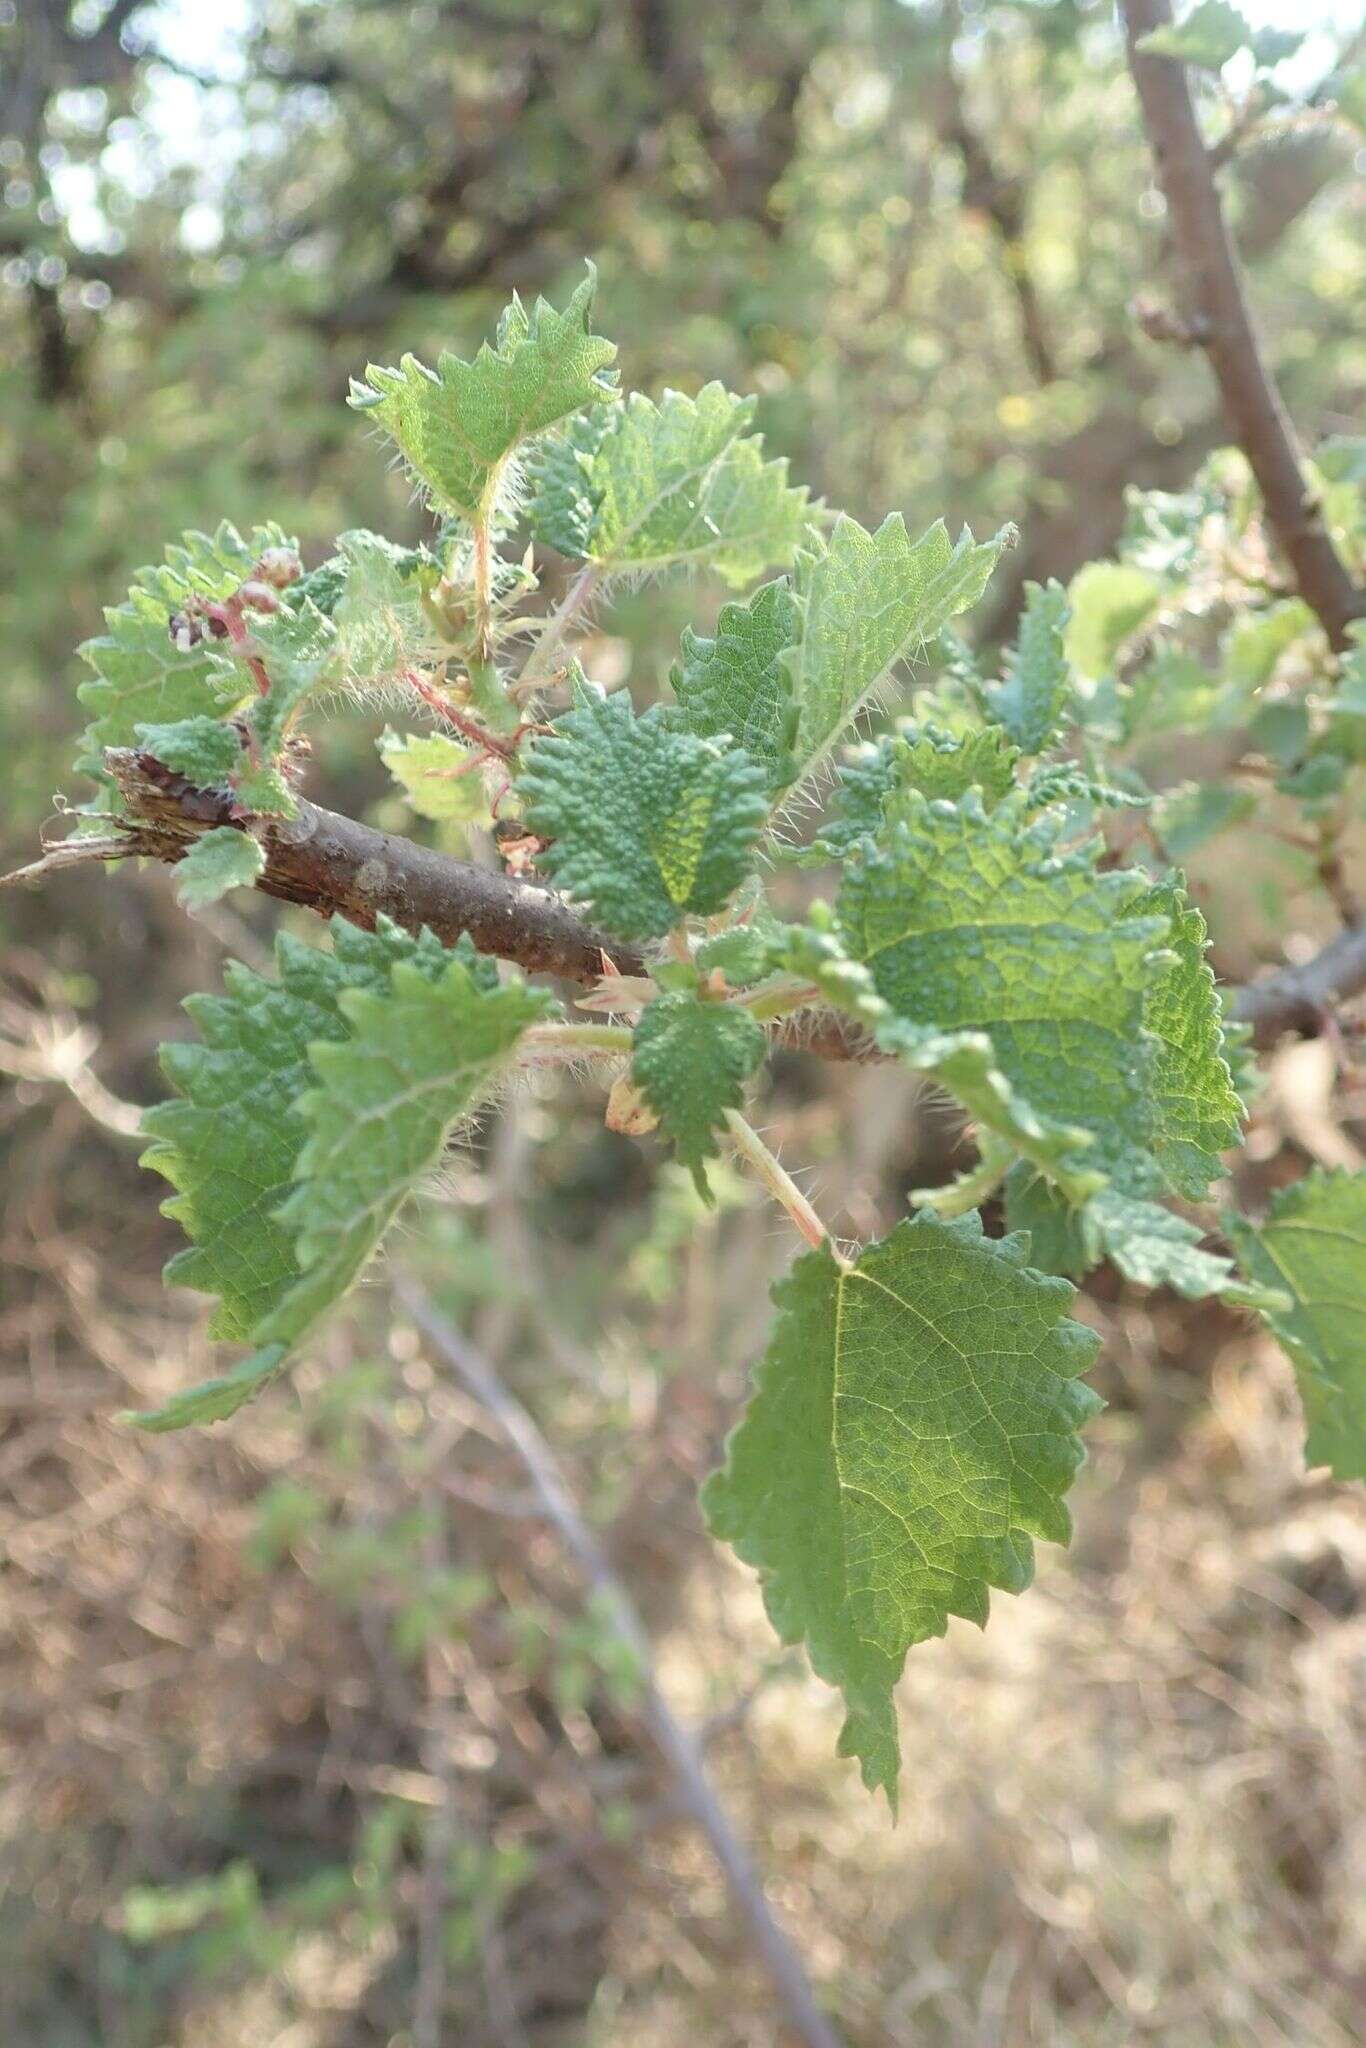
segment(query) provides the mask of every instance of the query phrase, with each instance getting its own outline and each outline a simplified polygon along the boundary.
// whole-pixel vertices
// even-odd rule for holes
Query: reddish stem
[[[244,619],[240,599],[234,595],[220,604],[210,604],[205,607],[205,615],[223,626],[239,653],[249,638],[249,630]],[[260,657],[252,654],[241,654],[242,658],[253,677],[262,696],[268,694],[271,687],[270,677]]]
[[[453,706],[438,690],[415,670],[410,669],[404,672],[407,680],[426,704],[465,738],[485,752],[509,762],[515,753],[517,735],[504,739],[489,733],[473,719]]]

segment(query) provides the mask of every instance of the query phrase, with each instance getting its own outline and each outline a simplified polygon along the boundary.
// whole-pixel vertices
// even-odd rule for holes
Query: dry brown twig
[[[1354,585],[1326,530],[1316,498],[1305,475],[1292,424],[1264,356],[1219,195],[1215,162],[1202,137],[1184,64],[1143,50],[1143,39],[1172,21],[1170,0],[1122,0],[1129,62],[1154,156],[1156,174],[1167,203],[1172,238],[1183,280],[1183,327],[1208,356],[1231,432],[1247,457],[1261,491],[1270,524],[1292,568],[1300,593],[1318,616],[1335,651],[1347,647],[1350,622],[1366,614],[1366,592]]]
[[[647,973],[644,957],[597,931],[552,893],[332,813],[301,798],[296,821],[273,821],[259,834],[267,864],[256,885],[266,895],[305,906],[323,917],[339,912],[366,929],[383,913],[411,931],[426,924],[447,944],[467,932],[478,951],[597,990],[607,963],[630,981]],[[1226,994],[1227,1014],[1252,1026],[1254,1042],[1264,1048],[1286,1032],[1315,1036],[1335,1007],[1366,989],[1366,924],[1347,929],[1314,956]],[[135,855],[174,865],[201,834],[235,820],[226,792],[183,791],[177,795],[147,756],[122,751],[108,756],[128,809],[117,845],[100,840],[84,858],[103,861]],[[818,1008],[782,1021],[778,1030],[807,1052],[834,1061],[869,1061],[883,1058],[867,1035],[846,1019]],[[42,860],[3,880],[40,882],[55,870]]]
[[[839,2038],[819,2008],[800,1957],[770,1909],[759,1876],[710,1784],[697,1740],[678,1721],[656,1684],[648,1639],[625,1590],[579,1510],[552,1451],[530,1414],[496,1375],[492,1367],[409,1279],[399,1278],[395,1295],[437,1356],[496,1423],[516,1453],[545,1512],[617,1633],[635,1654],[641,1674],[640,1706],[643,1720],[674,1781],[683,1808],[705,1836],[724,1873],[736,1907],[777,1991],[794,2038],[809,2048],[840,2048]]]

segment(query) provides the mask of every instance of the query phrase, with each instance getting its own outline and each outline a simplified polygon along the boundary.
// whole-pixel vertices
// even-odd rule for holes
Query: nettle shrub
[[[1344,1476],[1366,1472],[1366,1177],[1312,1173],[1256,1224],[1203,1209],[1240,1134],[1251,1054],[1222,1021],[1204,927],[1170,859],[1243,816],[1271,776],[1295,804],[1325,874],[1366,739],[1366,657],[1334,661],[1305,607],[1280,593],[1238,458],[1219,457],[1183,497],[1138,499],[1122,558],[1029,591],[1000,675],[982,674],[950,623],[979,600],[1009,535],[910,534],[897,513],[872,531],[811,501],[752,431],[753,404],[714,385],[657,400],[617,389],[613,345],[591,330],[592,276],[562,310],[515,301],[475,359],[368,369],[350,401],[395,446],[436,520],[419,548],[352,531],[310,572],[277,529],[189,535],[137,583],[90,646],[82,767],[101,783],[99,831],[130,822],[114,769],[131,751],[175,792],[218,792],[220,817],[178,864],[180,896],[193,906],[263,875],[272,831],[298,812],[302,721],[356,694],[405,708],[380,750],[416,813],[453,827],[483,823],[512,869],[557,891],[603,934],[602,977],[571,1016],[551,992],[431,931],[332,923],[330,947],[280,936],[275,978],[229,964],[222,991],[189,1001],[199,1038],[163,1048],[172,1099],[148,1112],[146,1163],[173,1184],[166,1209],[188,1236],[167,1277],[215,1296],[212,1333],[247,1350],[223,1375],[131,1420],[149,1431],[222,1420],[273,1380],[367,1263],[396,1213],[457,1133],[518,1067],[571,1060],[608,1085],[615,1127],[657,1131],[698,1180],[724,1144],[756,1171],[811,1244],[776,1290],[773,1338],[703,1506],[710,1529],[761,1574],[772,1624],[848,1702],[840,1749],[895,1800],[899,1759],[892,1691],[909,1647],[1030,1583],[1034,1539],[1064,1542],[1098,1338],[1073,1317],[1074,1282],[1106,1259],[1134,1284],[1235,1299],[1265,1315],[1295,1362],[1309,1424],[1308,1457]],[[953,1185],[913,1195],[912,1214],[879,1243],[838,1245],[740,1112],[777,1037],[812,1045],[834,1032],[945,1090],[970,1120],[979,1162]],[[573,651],[590,610],[624,582],[680,573],[717,576],[735,591],[709,634],[685,632],[664,700],[645,709],[594,684]],[[1151,799],[1140,771],[1151,737],[1186,729],[1239,735],[1218,778]],[[852,745],[860,718],[927,649],[940,654],[938,685],[876,741]],[[792,861],[826,869],[830,898],[794,925],[771,909],[765,881]],[[1361,493],[1348,460],[1331,486],[1343,546],[1361,547]],[[533,604],[542,547],[570,563],[566,598],[549,613]],[[987,1236],[978,1209],[1001,1198],[1007,1234]]]

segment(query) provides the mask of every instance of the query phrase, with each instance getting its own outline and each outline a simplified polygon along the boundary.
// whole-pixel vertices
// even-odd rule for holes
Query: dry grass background
[[[207,1369],[196,1305],[163,1293],[157,1269],[173,1241],[127,1142],[61,1088],[28,1080],[6,1097],[0,1329],[0,2042],[33,2048],[409,2048],[424,2037],[474,2048],[779,2048],[785,2039],[705,1846],[679,1818],[625,1701],[595,1680],[579,1698],[556,1692],[552,1659],[581,1625],[581,1592],[486,1420],[439,1375],[378,1288],[325,1338],[296,1403],[275,1396],[214,1435],[142,1441],[110,1427],[110,1410]],[[1360,2041],[1366,1957],[1361,1711],[1366,1695],[1366,1533],[1357,1496],[1303,1471],[1294,1387],[1280,1355],[1238,1315],[1097,1285],[1082,1306],[1108,1339],[1071,1551],[1044,1554],[1036,1589],[913,1653],[901,1697],[906,1769],[899,1827],[833,1756],[839,1713],[830,1695],[774,1649],[751,1577],[700,1538],[693,1499],[757,1348],[767,1276],[790,1256],[772,1217],[752,1204],[681,1222],[670,1254],[591,1112],[524,1098],[447,1177],[431,1237],[410,1231],[402,1252],[435,1279],[480,1246],[492,1275],[465,1314],[481,1345],[542,1414],[649,1623],[664,1687],[681,1715],[706,1727],[716,1780],[854,2048],[1349,2048]],[[774,1115],[795,1156],[818,1157],[824,1205],[861,1229],[884,1222],[946,1124],[882,1075],[840,1076],[813,1097],[795,1061]],[[275,1948],[224,1959],[127,1939],[129,1890],[209,1877],[242,1860],[255,1868]],[[1333,1075],[1301,1051],[1276,1072],[1254,1132],[1252,1172],[1286,1176],[1333,1130]],[[413,1660],[394,1646],[420,1564],[487,1573],[490,1596]],[[507,1883],[476,1874],[468,1954],[444,1953],[434,1861],[459,1848],[503,1858]],[[415,1818],[374,1910],[365,1831],[395,1811]],[[110,1041],[93,1063],[116,1092],[147,1086],[146,1047]],[[374,1541],[417,1504],[429,1517],[416,1551],[375,1567]],[[329,1910],[291,1918],[291,1887],[322,1865],[341,1875]],[[322,1505],[271,1551],[268,1520],[293,1487]],[[533,1149],[548,1206],[530,1212],[519,1196]],[[603,1326],[590,1352],[578,1334],[595,1291]],[[150,877],[135,890],[153,932],[160,912]],[[518,1617],[544,1619],[535,1649]]]

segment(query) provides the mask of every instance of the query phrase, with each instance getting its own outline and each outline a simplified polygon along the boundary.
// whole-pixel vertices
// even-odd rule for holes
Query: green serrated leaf
[[[651,1002],[640,1016],[633,1034],[632,1075],[705,1201],[711,1200],[703,1167],[718,1152],[716,1133],[723,1127],[726,1110],[740,1107],[745,1082],[761,1063],[767,1046],[764,1031],[748,1010],[734,1005],[699,1001],[693,994],[667,994]]]
[[[1366,1173],[1316,1170],[1275,1197],[1260,1227],[1234,1215],[1224,1220],[1246,1272],[1254,1280],[1288,1295],[1290,1305],[1264,1310],[1266,1320],[1294,1364],[1307,1424],[1306,1456],[1310,1465],[1328,1465],[1339,1479],[1366,1479]]]
[[[1075,762],[1044,762],[1036,768],[1024,786],[1031,809],[1042,809],[1056,804],[1083,805],[1096,810],[1125,808],[1146,809],[1153,803],[1152,795],[1140,787],[1121,787],[1089,773]],[[1123,770],[1130,782],[1140,782],[1135,770]]]
[[[951,1093],[984,1129],[1003,1139],[1056,1183],[1070,1202],[1081,1203],[1104,1179],[1104,1172],[1087,1158],[1093,1135],[1082,1125],[1038,1115],[1001,1069],[990,1038],[984,1031],[940,1031],[903,1019],[877,991],[868,967],[850,957],[837,933],[793,927],[781,952],[782,964],[792,973],[815,984],[830,1005],[858,1020],[881,1049]]]
[[[977,788],[988,810],[1015,786],[1015,767],[1020,755],[999,724],[952,736],[935,727],[912,725],[848,751],[838,770],[837,800],[840,815],[824,825],[812,844],[812,854],[825,859],[844,859],[861,838],[877,839],[885,827],[887,800],[899,790],[916,790],[926,798],[955,801]]]
[[[345,1039],[313,1043],[308,1053],[317,1083],[296,1105],[310,1133],[294,1164],[295,1186],[274,1219],[294,1234],[300,1274],[253,1333],[258,1344],[293,1343],[354,1281],[405,1199],[439,1160],[455,1125],[476,1107],[507,1063],[523,1031],[553,1008],[553,998],[516,981],[492,988],[460,958],[449,959],[438,979],[411,960],[396,964],[387,989],[349,988],[337,1000],[350,1034]]]
[[[591,483],[594,460],[613,415],[601,404],[571,417],[560,430],[545,437],[528,456],[526,466],[529,489],[527,520],[535,540],[573,560],[587,560],[591,549],[595,504]]]
[[[258,654],[270,679],[270,690],[254,699],[247,717],[261,755],[268,764],[278,758],[304,708],[316,697],[338,686],[341,676],[339,625],[306,600],[293,609],[284,609],[254,625],[249,646]],[[294,809],[292,799],[287,798],[290,815]]]
[[[168,1179],[177,1193],[163,1204],[164,1213],[180,1223],[193,1243],[173,1258],[165,1271],[169,1280],[219,1297],[209,1335],[243,1342],[298,1276],[292,1237],[275,1215],[292,1186],[293,1168],[307,1131],[294,1106],[313,1078],[306,1054],[310,1044],[343,1038],[350,1028],[337,1003],[346,988],[387,988],[390,967],[398,960],[416,961],[429,976],[442,972],[450,955],[429,932],[417,941],[384,919],[375,935],[361,932],[337,917],[332,924],[333,951],[327,953],[283,934],[276,941],[278,980],[267,980],[233,961],[226,966],[224,996],[192,996],[185,1006],[200,1030],[200,1042],[164,1044],[161,1065],[180,1098],[149,1109],[142,1124],[150,1143],[142,1162]]]
[[[155,1409],[121,1411],[116,1420],[149,1433],[164,1433],[228,1419],[280,1374],[286,1355],[286,1346],[275,1344],[253,1353],[225,1375],[208,1379],[176,1395]]]
[[[900,514],[891,514],[873,534],[842,514],[825,544],[798,554],[794,587],[800,622],[799,637],[785,656],[798,720],[793,748],[797,781],[813,773],[859,713],[887,683],[897,665],[916,656],[952,618],[977,602],[1013,529],[1004,529],[988,542],[976,543],[966,529],[955,544],[941,520],[912,542]]]
[[[733,585],[748,582],[766,567],[790,561],[811,516],[806,489],[788,485],[786,461],[764,461],[761,438],[748,434],[755,406],[711,382],[694,397],[668,390],[658,404],[636,392],[605,421],[602,431],[576,429],[546,452],[535,471],[535,490],[529,512],[533,533],[566,553],[598,564],[605,575],[658,573],[675,568],[711,568]]]
[[[264,870],[265,858],[261,845],[246,832],[227,825],[213,830],[196,839],[175,867],[176,894],[183,908],[192,911],[206,907],[234,888],[252,886]]]
[[[533,741],[517,783],[530,829],[552,841],[537,864],[565,892],[594,911],[614,934],[630,939],[656,938],[670,931],[686,913],[709,914],[720,910],[747,874],[767,809],[763,773],[745,752],[672,728],[662,707],[654,706],[637,719],[625,694],[606,697],[581,689],[574,710],[558,722],[554,734]]]
[[[1157,1202],[1133,1198],[1110,1186],[1093,1197],[1080,1214],[1088,1268],[1106,1258],[1132,1283],[1149,1288],[1166,1286],[1187,1299],[1235,1295],[1242,1300],[1246,1293],[1229,1258],[1201,1249],[1202,1232],[1196,1225]]]
[[[686,628],[682,636],[680,659],[670,674],[685,729],[707,739],[727,736],[742,746],[764,770],[770,792],[775,794],[793,779],[794,765],[791,751],[796,725],[790,674],[782,656],[797,638],[799,616],[795,599],[785,578],[764,585],[745,603],[730,603],[721,608],[714,637],[705,638]]]
[[[415,814],[436,822],[465,825],[488,816],[488,801],[475,750],[445,733],[398,735],[387,728],[376,745],[385,766],[401,788]]]
[[[325,615],[331,618],[345,588],[346,566],[340,556],[334,556],[320,564],[297,581],[282,595],[284,603],[293,608],[306,602],[314,604]]]
[[[138,745],[172,771],[184,776],[199,789],[224,785],[242,762],[242,743],[239,733],[226,721],[201,715],[165,724],[142,724],[135,731]]]
[[[695,955],[697,968],[703,972],[719,971],[733,988],[743,987],[758,981],[770,971],[775,942],[775,936],[766,923],[740,926],[717,933],[702,942]]]
[[[945,1631],[951,1613],[985,1623],[991,1586],[1018,1593],[1031,1582],[1033,1537],[1065,1543],[1071,1528],[1062,1498],[1083,1456],[1076,1431],[1102,1404],[1079,1380],[1099,1348],[1096,1334],[1067,1319],[1072,1287],[1028,1269],[1022,1239],[987,1240],[975,1214],[945,1224],[923,1213],[843,1267],[825,1250],[802,1257],[775,1291],[780,1317],[745,1417],[729,1441],[726,1464],[702,1492],[709,1527],[762,1573],[767,1610],[783,1642],[805,1641],[816,1673],[844,1691],[848,1712],[839,1752],[859,1758],[865,1783],[896,1801],[900,1757],[892,1693],[909,1647]]]
[[[1136,1171],[1135,1161],[1147,1155],[1152,1125],[1151,1071],[1154,1042],[1143,1028],[1144,995],[1171,959],[1160,952],[1170,921],[1141,907],[1146,885],[1141,875],[1097,870],[1095,841],[1059,857],[1056,813],[1031,819],[1027,792],[1019,791],[987,813],[974,793],[957,805],[929,803],[915,791],[889,799],[890,830],[881,846],[864,845],[846,867],[837,908],[849,954],[868,966],[877,994],[888,1004],[897,1024],[878,1028],[880,1041],[912,1054],[922,1034],[983,1033],[1001,1072],[1043,1127],[1056,1133],[1077,1125],[1093,1134],[1083,1162],[1087,1169]]]
[[[1151,620],[1161,601],[1161,585],[1156,577],[1127,563],[1095,562],[1085,566],[1072,578],[1067,594],[1070,616],[1063,636],[1068,663],[1093,684],[1111,673],[1118,653],[1126,640]]]
[[[1221,1001],[1207,960],[1208,938],[1204,917],[1186,896],[1180,877],[1160,884],[1133,906],[1134,913],[1169,917],[1168,945],[1176,960],[1145,992],[1142,1026],[1156,1044],[1147,1083],[1152,1106],[1151,1149],[1170,1188],[1189,1198],[1202,1198],[1220,1169],[1219,1155],[1238,1143],[1244,1112],[1224,1052]]]
[[[1139,38],[1138,47],[1147,54],[1166,57],[1212,71],[1218,71],[1252,40],[1252,32],[1246,18],[1229,0],[1199,0],[1199,4],[1179,23],[1169,23]]]
[[[105,749],[136,746],[141,725],[166,726],[199,717],[218,719],[254,692],[254,684],[224,654],[222,640],[172,634],[172,620],[194,601],[223,601],[237,590],[265,549],[293,545],[277,526],[258,527],[246,539],[225,522],[212,537],[192,532],[167,550],[164,563],[138,571],[126,602],[105,612],[107,633],[84,643],[78,652],[95,672],[76,693],[91,717],[80,741],[76,767],[109,787],[102,759]]]
[[[989,715],[1003,726],[1009,739],[1025,754],[1037,754],[1057,743],[1071,694],[1071,680],[1064,649],[1064,631],[1069,619],[1067,592],[1056,580],[1044,585],[1026,582],[1024,610],[1015,647],[1009,657],[1005,681],[988,693]]]
[[[444,352],[434,373],[409,354],[397,369],[368,366],[365,382],[352,382],[350,403],[376,420],[392,438],[434,505],[473,523],[491,515],[511,460],[522,445],[594,401],[611,397],[613,386],[606,373],[616,357],[615,345],[588,330],[597,277],[591,267],[562,314],[539,298],[529,315],[516,297],[502,318],[496,346],[484,345],[471,363]]]
[[[1045,1270],[1080,1279],[1107,1259],[1127,1281],[1146,1288],[1166,1287],[1187,1299],[1219,1298],[1261,1308],[1271,1299],[1264,1288],[1249,1287],[1228,1257],[1202,1248],[1203,1231],[1195,1224],[1156,1201],[1131,1196],[1109,1184],[1079,1208],[1070,1207],[1058,1192],[1028,1166],[1015,1166],[1005,1183],[1005,1216],[1008,1229],[1028,1232],[1032,1259]]]

